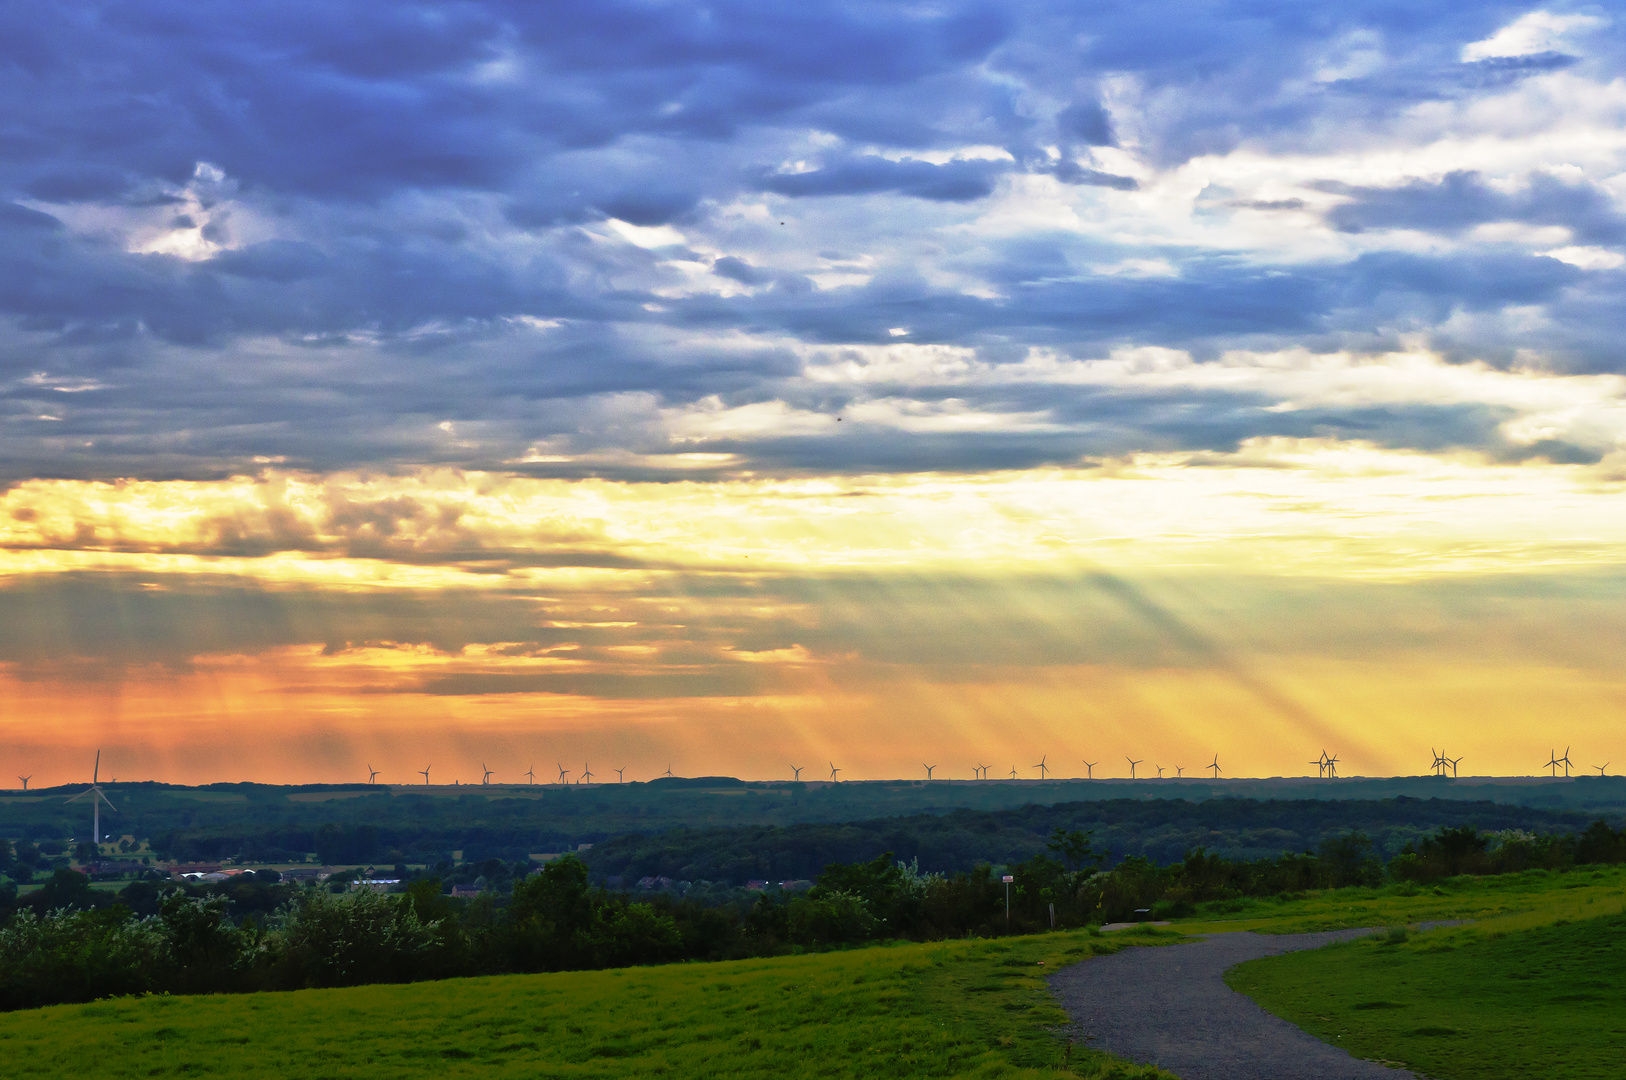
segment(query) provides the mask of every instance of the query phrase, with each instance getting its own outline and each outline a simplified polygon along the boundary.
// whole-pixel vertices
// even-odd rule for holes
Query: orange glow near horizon
[[[1598,468],[1390,452],[1363,445],[1272,441],[1226,457],[1165,455],[1022,473],[631,483],[541,480],[427,469],[397,476],[277,475],[207,483],[26,481],[0,495],[0,726],[10,773],[33,774],[32,787],[79,780],[96,747],[119,779],[297,782],[361,780],[369,763],[397,784],[431,764],[436,779],[477,781],[483,763],[512,783],[528,768],[628,767],[629,779],[675,771],[772,779],[834,760],[848,779],[916,776],[924,760],[959,778],[979,762],[1026,775],[1042,756],[1061,774],[1121,775],[1126,754],[1192,774],[1217,752],[1229,775],[1301,775],[1320,749],[1340,754],[1343,774],[1417,774],[1431,745],[1465,756],[1465,772],[1531,774],[1551,743],[1603,761],[1626,758],[1618,721],[1626,696],[1609,643],[1619,640],[1626,504]]]

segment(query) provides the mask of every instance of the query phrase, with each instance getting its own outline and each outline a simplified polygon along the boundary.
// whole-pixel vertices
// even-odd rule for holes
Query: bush
[[[863,897],[848,892],[830,891],[818,897],[798,897],[790,902],[788,914],[789,934],[792,941],[804,945],[839,944],[855,944],[873,937],[879,924]]]
[[[436,925],[423,923],[407,897],[394,897],[368,890],[342,896],[311,889],[284,910],[267,942],[273,984],[279,988],[321,987],[407,981],[413,978],[422,959],[436,946]]]
[[[42,917],[24,908],[0,932],[0,1009],[13,1009],[68,1002],[87,1001],[106,996],[136,993],[151,989],[165,965],[163,932],[150,920],[127,920],[122,911],[74,911],[61,908]]]

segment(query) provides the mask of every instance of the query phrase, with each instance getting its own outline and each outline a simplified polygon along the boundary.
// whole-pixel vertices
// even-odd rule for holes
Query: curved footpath
[[[1328,944],[1375,933],[1370,929],[1287,935],[1262,935],[1244,931],[1207,935],[1177,945],[1131,948],[1062,969],[1049,979],[1050,987],[1075,1022],[1080,1043],[1133,1061],[1156,1065],[1188,1080],[1398,1080],[1415,1074],[1356,1058],[1268,1012],[1224,983],[1223,971],[1244,961]]]

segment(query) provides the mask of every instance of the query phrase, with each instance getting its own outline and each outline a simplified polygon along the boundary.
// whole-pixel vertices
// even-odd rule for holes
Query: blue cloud
[[[1626,162],[1530,172],[1522,157],[1452,173],[1205,195],[1187,232],[1168,173],[1202,154],[1403,160],[1415,147],[1419,103],[1476,103],[1544,78],[1607,86],[1626,66],[1618,27],[1530,55],[1462,62],[1463,46],[1493,35],[1523,8],[1450,4],[1171,5],[954,2],[915,8],[831,0],[792,5],[611,2],[569,6],[493,2],[145,4],[66,3],[0,11],[0,414],[8,419],[7,475],[217,475],[274,455],[316,467],[432,461],[500,468],[541,439],[591,452],[670,450],[655,415],[708,398],[839,409],[845,393],[800,378],[805,349],[910,341],[1020,357],[1035,345],[1091,356],[1119,346],[1163,345],[1206,359],[1231,348],[1384,348],[1420,337],[1449,357],[1507,364],[1536,353],[1557,370],[1619,370],[1622,272],[1608,258],[1626,236],[1609,179]],[[1503,454],[1490,412],[1273,414],[1270,401],[1115,399],[1050,385],[1026,401],[1007,389],[956,388],[968,408],[1046,410],[1067,431],[936,436],[866,429],[863,438],[739,437],[725,448],[764,468],[1001,467],[1151,446],[1217,448],[1256,434],[1361,431],[1374,440],[1433,447],[1431,430]],[[1288,215],[1332,238],[1312,257],[1265,234],[1214,247],[1232,214]],[[1582,269],[1475,228],[1500,221],[1567,232],[1568,243],[1606,249]],[[1451,237],[1451,254],[1421,254],[1390,240],[1397,229]],[[66,395],[29,380],[40,370],[107,387]],[[929,402],[935,389],[898,386],[896,396]],[[447,418],[464,426],[457,441],[436,434]]]
[[[892,192],[930,200],[955,202],[975,200],[991,194],[999,173],[1006,171],[1002,163],[985,161],[953,161],[940,165],[919,161],[893,161],[875,155],[849,159],[820,169],[803,172],[765,175],[760,182],[760,189],[794,197],[870,194]]]

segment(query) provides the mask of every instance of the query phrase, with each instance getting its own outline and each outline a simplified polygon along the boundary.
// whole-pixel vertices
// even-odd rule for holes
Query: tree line
[[[981,865],[964,872],[924,873],[888,852],[867,861],[826,865],[809,893],[793,895],[768,890],[750,900],[712,904],[666,895],[643,897],[594,885],[586,862],[570,854],[512,882],[506,895],[489,890],[470,900],[449,897],[435,878],[420,879],[398,894],[291,885],[250,875],[206,888],[140,880],[111,898],[74,870],[57,869],[44,887],[22,898],[11,881],[0,889],[0,1008],[13,1009],[128,994],[234,992],[413,981],[467,975],[578,969],[771,955],[897,939],[997,936],[1193,912],[1202,902],[1478,874],[1626,861],[1626,832],[1599,820],[1580,833],[1539,835],[1510,829],[1490,834],[1469,826],[1446,826],[1384,863],[1367,835],[1354,831],[1326,838],[1317,851],[1250,860],[1231,860],[1197,848],[1167,866],[1133,855],[1110,866],[1090,832],[1056,828],[1039,853],[1006,868]]]

